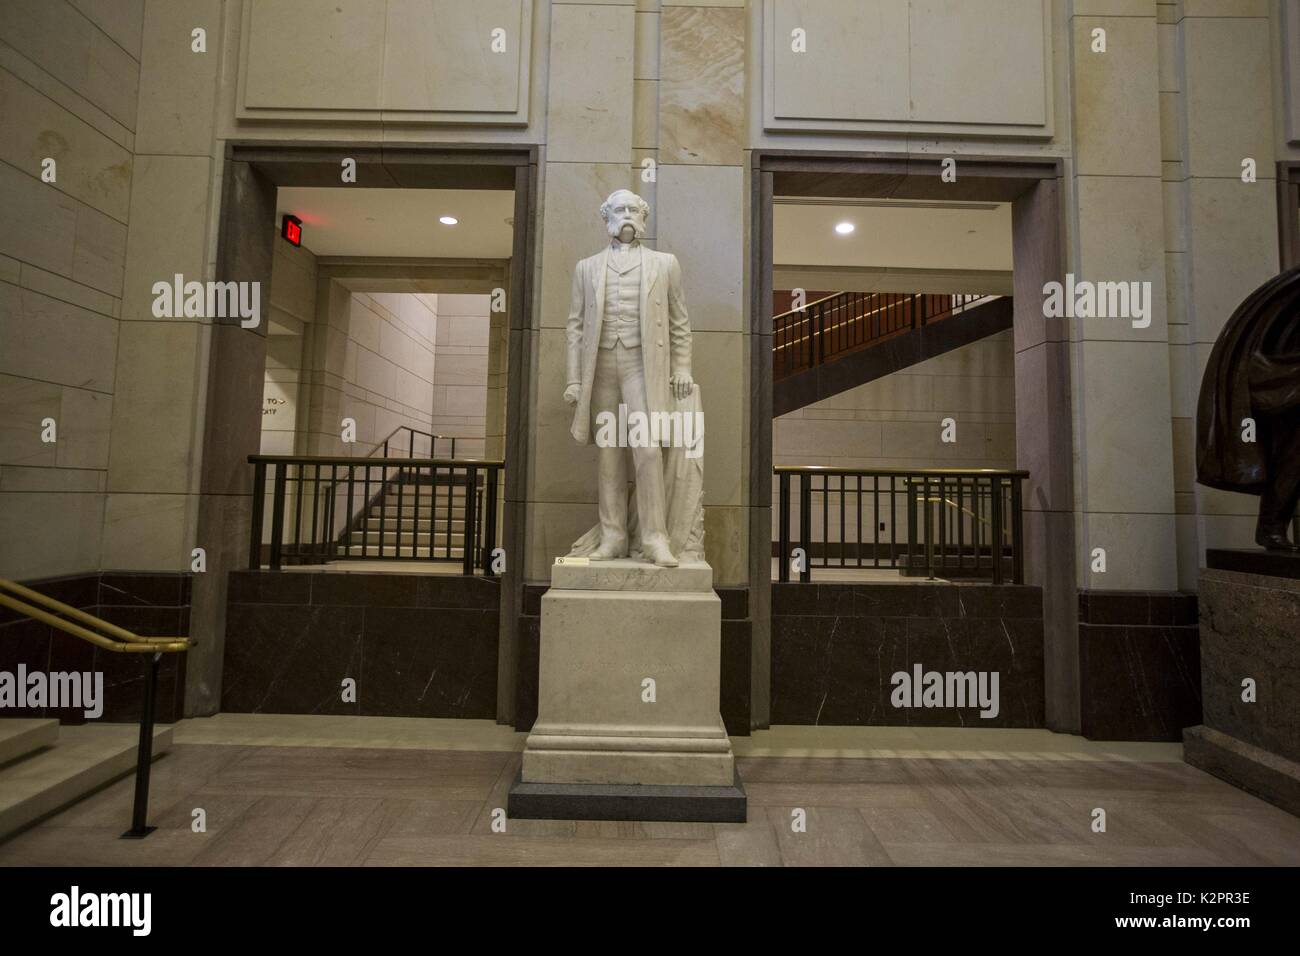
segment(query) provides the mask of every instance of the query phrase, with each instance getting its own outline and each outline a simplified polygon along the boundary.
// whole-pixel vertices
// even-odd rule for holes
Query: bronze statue
[[[1197,481],[1211,487],[1261,496],[1255,542],[1269,550],[1300,551],[1300,544],[1287,539],[1286,530],[1300,500],[1300,267],[1278,274],[1249,295],[1233,313],[1213,347],[1201,385],[1197,418]]]

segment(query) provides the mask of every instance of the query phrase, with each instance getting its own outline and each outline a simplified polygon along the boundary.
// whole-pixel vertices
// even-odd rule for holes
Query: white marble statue
[[[611,194],[600,209],[611,240],[607,248],[577,263],[573,278],[571,307],[567,322],[567,381],[563,400],[575,407],[571,435],[581,444],[598,444],[598,524],[575,543],[570,554],[603,561],[631,557],[665,567],[703,558],[703,418],[698,387],[692,380],[690,327],[683,297],[680,265],[675,256],[642,246],[649,208],[645,200],[626,189]],[[635,492],[628,495],[629,454],[634,465]]]

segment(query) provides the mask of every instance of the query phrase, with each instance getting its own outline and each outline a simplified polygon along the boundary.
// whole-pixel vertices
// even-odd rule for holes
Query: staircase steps
[[[35,752],[52,746],[58,738],[59,721],[51,719],[19,719],[0,720],[0,767]]]
[[[132,773],[136,766],[139,725],[91,723],[77,726],[61,726],[54,720],[1,719],[0,724],[0,814],[0,840],[77,801],[105,785]],[[155,759],[170,749],[172,742],[172,727],[159,725],[154,731],[153,752]]]
[[[987,337],[1013,328],[1013,298],[1004,296],[966,307],[960,312],[918,328],[903,328],[839,353],[820,363],[777,378],[773,387],[773,416],[778,417]]]
[[[444,546],[435,545],[431,555],[427,545],[414,547],[408,544],[398,547],[387,541],[381,551],[376,540],[372,538],[371,543],[364,547],[360,544],[354,544],[340,549],[339,556],[352,557],[414,558],[426,560],[451,559],[463,559],[463,547],[452,545],[449,556]]]

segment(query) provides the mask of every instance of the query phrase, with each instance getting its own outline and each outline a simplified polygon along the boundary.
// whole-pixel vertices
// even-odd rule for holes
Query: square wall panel
[[[519,73],[522,52],[530,40],[523,28],[525,21],[522,0],[396,0],[389,0],[383,95],[383,109],[514,113],[520,104]]]
[[[777,119],[832,120],[906,120],[908,116],[908,0],[880,0],[871,3],[813,2],[806,0],[775,0],[772,68],[774,73],[774,108]],[[805,48],[802,53],[795,50],[797,38]]]
[[[913,121],[924,122],[1040,126],[1047,123],[1046,96],[1044,10],[1042,0],[981,0],[977,4],[955,0],[912,0],[910,7],[910,91]]]
[[[529,0],[260,0],[243,4],[237,118],[353,122],[404,122],[523,126],[527,119],[533,3]]]
[[[919,134],[956,134],[1050,138],[1053,134],[1051,0],[762,0],[763,36],[761,52],[764,128],[772,132],[819,131]],[[794,50],[796,38],[806,43],[805,53]]]
[[[241,38],[244,61],[242,103],[246,109],[379,109],[385,27],[385,0],[274,0],[244,5],[244,28]]]

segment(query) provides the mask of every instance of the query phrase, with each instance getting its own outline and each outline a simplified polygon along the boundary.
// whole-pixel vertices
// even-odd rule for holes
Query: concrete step
[[[55,744],[59,734],[59,721],[51,719],[16,719],[0,719],[0,768],[4,765]]]
[[[0,840],[78,800],[95,790],[134,771],[139,728],[136,724],[92,724],[60,727],[57,741],[53,746],[0,768]],[[154,730],[153,751],[155,758],[170,749],[172,742],[172,726],[158,726]],[[123,820],[123,830],[130,821]]]
[[[440,530],[435,536],[427,531],[414,532],[407,530],[399,532],[388,528],[383,535],[383,544],[387,546],[399,543],[406,545],[414,543],[426,548],[431,540],[439,550],[448,544],[455,546],[464,542],[464,533],[453,533],[449,542],[446,533]],[[347,543],[353,545],[364,544],[378,546],[380,542],[379,528],[371,527],[368,537],[360,530],[352,533]]]
[[[382,552],[373,539],[368,548],[358,544],[346,548],[342,553],[352,557],[390,557],[417,558],[425,560],[440,560],[448,557],[446,550],[442,546],[435,547],[433,555],[429,555],[428,546],[413,548],[409,545],[399,547],[386,543]],[[463,548],[453,546],[450,551],[450,558],[459,559],[463,557]]]
[[[371,510],[402,508],[426,510],[433,508],[444,510],[448,509],[448,496],[444,490],[435,497],[425,490],[417,496],[414,492],[402,494],[400,502],[395,493],[386,496],[379,502],[371,506]],[[463,506],[466,497],[463,493],[454,493],[450,496],[451,506],[453,511]]]
[[[439,515],[435,520],[425,517],[407,517],[387,516],[383,518],[370,517],[362,527],[369,529],[373,537],[382,528],[386,534],[398,531],[409,532],[414,531],[427,532],[434,528],[441,534],[447,530],[449,524],[444,516]],[[453,532],[463,532],[465,523],[463,518],[455,518],[450,523]],[[358,528],[356,533],[362,529]]]

